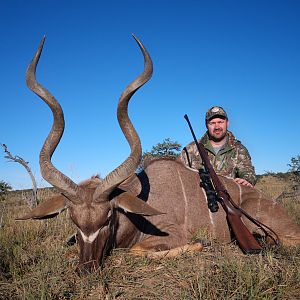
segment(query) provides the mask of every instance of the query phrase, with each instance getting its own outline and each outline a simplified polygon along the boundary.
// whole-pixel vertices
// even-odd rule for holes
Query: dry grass
[[[282,248],[253,256],[246,256],[241,254],[234,245],[221,246],[215,242],[201,253],[191,255],[183,254],[179,257],[166,259],[152,260],[148,258],[129,256],[124,249],[115,250],[107,260],[105,268],[94,273],[80,277],[76,274],[75,269],[77,262],[77,246],[69,247],[65,243],[75,229],[65,213],[53,220],[20,222],[14,221],[15,217],[22,214],[26,208],[21,205],[16,205],[11,199],[1,203],[3,214],[0,232],[0,299],[299,299],[300,291],[300,247],[290,248]],[[296,199],[280,199],[300,225],[300,201]]]
[[[285,176],[287,177],[278,176],[266,175],[268,176],[263,176],[259,177],[256,187],[261,190],[267,195],[275,199],[279,197],[282,193],[292,190],[292,189],[295,184],[293,180],[292,181],[292,176]]]

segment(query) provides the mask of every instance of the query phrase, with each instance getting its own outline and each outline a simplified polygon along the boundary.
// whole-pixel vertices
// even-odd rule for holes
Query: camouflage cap
[[[205,116],[206,122],[210,120],[214,117],[223,117],[227,119],[228,119],[227,114],[223,108],[218,106],[214,106],[210,108],[206,113],[206,118]]]

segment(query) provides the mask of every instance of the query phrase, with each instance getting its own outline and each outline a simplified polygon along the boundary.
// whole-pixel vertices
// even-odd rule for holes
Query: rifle
[[[243,214],[258,226],[268,235],[262,227],[263,226],[267,228],[273,232],[277,238],[277,234],[270,229],[270,228],[249,216],[249,215],[235,204],[227,191],[217,175],[211,164],[206,151],[203,145],[198,143],[198,142],[188,117],[185,113],[184,117],[188,124],[190,129],[198,151],[202,160],[206,173],[211,177],[211,181],[215,188],[217,196],[217,200],[221,205],[225,211],[228,222],[242,251],[247,254],[253,254],[261,252],[263,249],[261,245],[257,241],[251,233],[243,222],[241,218],[242,214]],[[277,244],[276,239],[272,237],[276,244]]]

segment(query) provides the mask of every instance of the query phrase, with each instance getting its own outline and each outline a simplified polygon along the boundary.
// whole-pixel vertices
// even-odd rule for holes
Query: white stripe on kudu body
[[[181,191],[182,189],[183,198],[185,206],[184,211],[184,228],[185,232],[187,231],[188,215],[186,212],[189,204],[188,201],[185,189],[185,187],[182,180],[180,173],[177,170],[177,174],[180,181]]]

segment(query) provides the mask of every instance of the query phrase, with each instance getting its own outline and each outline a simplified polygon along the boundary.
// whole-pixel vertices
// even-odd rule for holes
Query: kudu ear
[[[39,219],[44,219],[51,218],[55,217],[65,209],[66,209],[66,203],[67,205],[66,199],[63,195],[59,195],[50,198],[44,201],[31,211],[27,214],[21,217],[15,219],[18,220]]]
[[[112,200],[112,205],[115,207],[122,208],[124,211],[147,216],[165,214],[153,208],[145,202],[142,200],[131,194],[127,192],[124,192]]]

